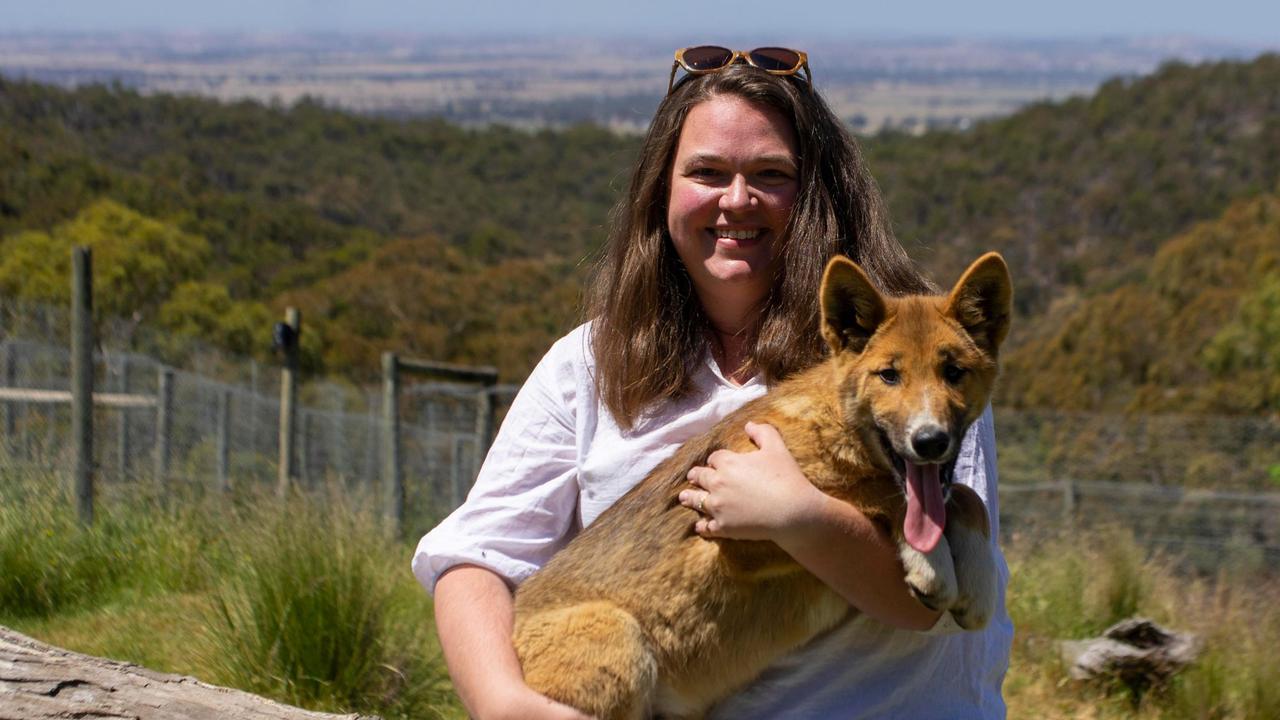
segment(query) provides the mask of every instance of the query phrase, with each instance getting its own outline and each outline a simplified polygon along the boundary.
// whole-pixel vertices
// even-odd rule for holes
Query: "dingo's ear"
[[[845,257],[838,256],[831,259],[825,270],[821,288],[822,333],[833,354],[845,350],[860,353],[885,317],[885,302],[862,269]]]
[[[1011,318],[1012,300],[1012,281],[1006,264],[1000,254],[992,252],[981,257],[968,268],[948,297],[947,304],[947,313],[958,322],[984,351],[995,357],[1000,345],[1007,335]]]

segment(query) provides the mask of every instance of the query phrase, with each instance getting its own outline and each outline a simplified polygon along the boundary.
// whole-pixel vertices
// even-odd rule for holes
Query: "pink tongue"
[[[905,540],[914,548],[923,553],[931,552],[942,536],[946,520],[946,514],[939,474],[939,464],[919,465],[906,461],[907,508],[904,526]]]

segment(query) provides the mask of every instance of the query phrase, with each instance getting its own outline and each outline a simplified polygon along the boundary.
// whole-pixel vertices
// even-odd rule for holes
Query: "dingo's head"
[[[997,372],[998,348],[1008,333],[1013,288],[1007,266],[999,254],[988,253],[972,264],[947,296],[882,297],[859,267],[842,256],[832,259],[825,270],[821,293],[822,331],[834,357],[847,372],[842,401],[847,421],[862,432],[875,461],[893,470],[903,484],[908,499],[903,531],[906,542],[924,553],[933,550],[945,526],[945,500],[962,436],[988,405]]]

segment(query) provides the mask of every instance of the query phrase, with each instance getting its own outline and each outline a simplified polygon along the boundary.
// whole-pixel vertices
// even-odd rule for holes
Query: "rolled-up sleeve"
[[[552,348],[531,374],[513,402],[464,504],[420,540],[413,558],[413,570],[420,583],[431,593],[440,575],[453,566],[466,563],[486,567],[516,585],[542,566],[566,541],[574,520],[579,492],[574,403],[577,384],[570,337],[563,339]]]

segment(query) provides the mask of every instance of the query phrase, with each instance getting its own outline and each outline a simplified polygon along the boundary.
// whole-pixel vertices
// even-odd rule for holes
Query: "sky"
[[[0,33],[37,31],[360,32],[396,31],[418,34],[549,34],[691,36],[725,38],[777,35],[796,36],[883,35],[1011,37],[1188,36],[1270,44],[1280,41],[1280,1],[1274,0],[1047,0],[772,0],[738,0],[731,2],[701,0],[271,0],[0,0]]]

